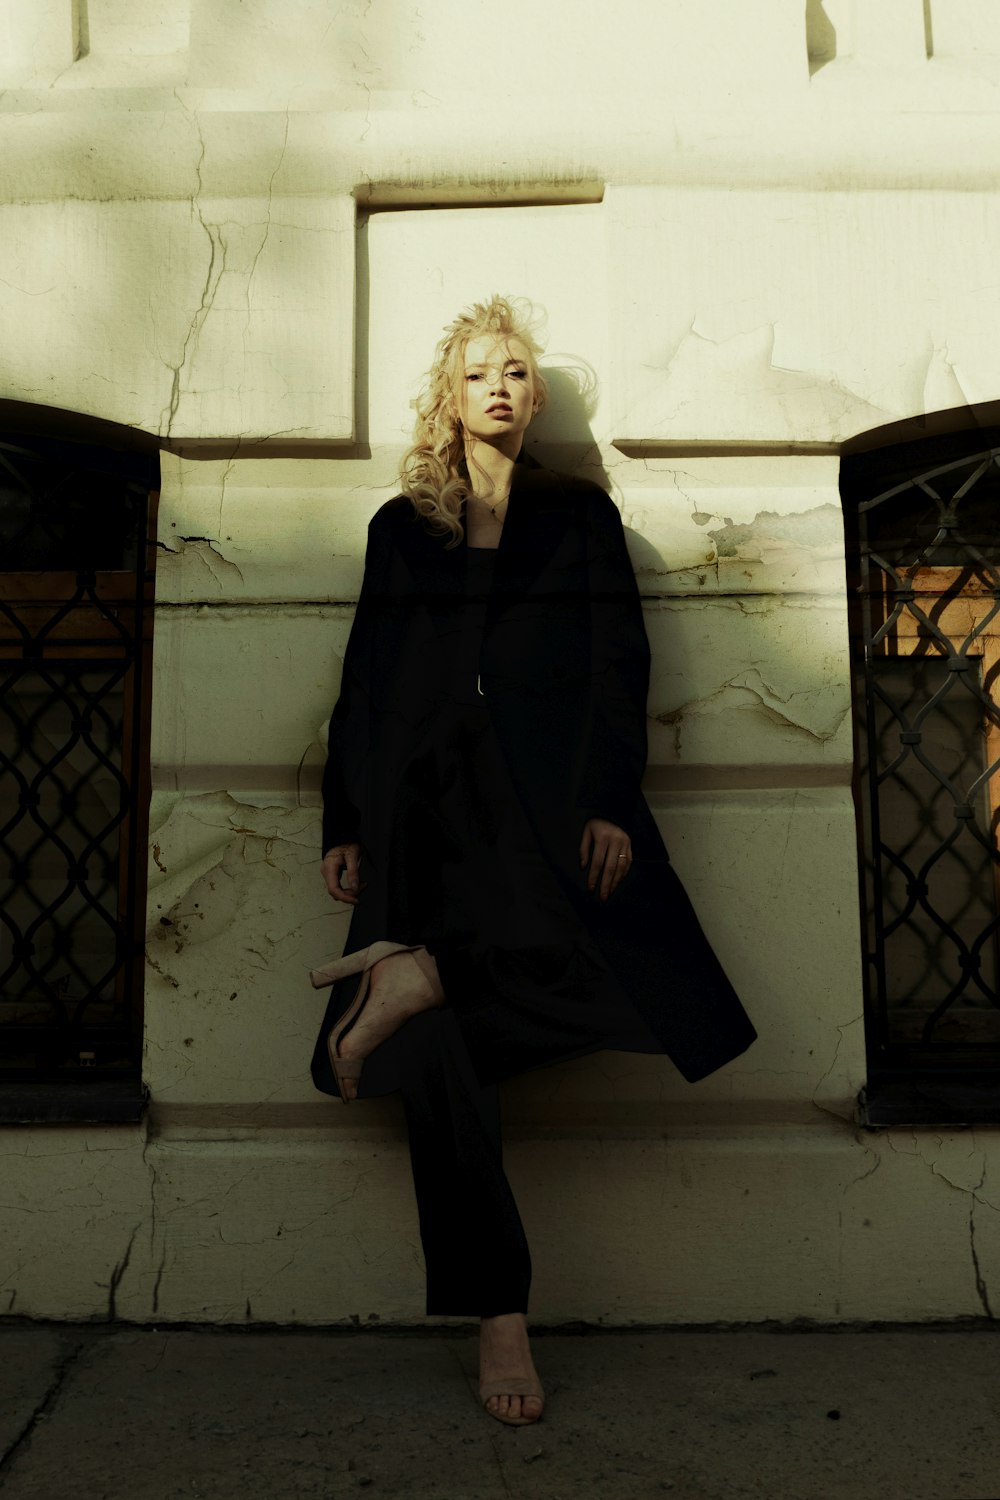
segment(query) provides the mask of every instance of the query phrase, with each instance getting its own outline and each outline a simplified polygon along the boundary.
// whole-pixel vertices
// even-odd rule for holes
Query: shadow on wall
[[[809,71],[811,76],[837,57],[837,36],[836,29],[826,12],[824,6],[824,0],[806,0],[806,30]]]
[[[995,430],[1000,428],[1000,399],[973,403],[916,415],[866,430],[847,440],[842,446],[841,456],[846,459],[856,454],[932,439],[960,438],[967,443],[968,434],[977,427],[984,432],[984,447],[994,440]]]
[[[604,463],[600,445],[595,438],[592,424],[599,405],[599,378],[592,365],[581,356],[572,353],[546,351],[539,361],[549,390],[549,403],[531,423],[525,435],[525,448],[544,465],[560,472],[575,475],[585,468],[584,476],[605,488],[621,511],[622,505],[621,492]],[[662,573],[668,566],[661,552],[639,532],[626,527],[630,551],[637,571],[648,570],[655,574]]]
[[[525,442],[529,451],[546,465],[566,473],[574,473],[586,461],[592,462],[601,455],[591,425],[598,405],[598,378],[592,366],[581,357],[570,354],[546,352],[540,362],[549,391],[549,404],[531,423],[525,435]],[[612,481],[601,463],[587,475],[610,489]]]
[[[851,56],[857,44],[859,27],[863,39],[868,29],[860,24],[867,18],[848,7],[847,0],[806,0],[806,38],[810,78],[828,63],[835,61],[838,56]],[[932,0],[922,0],[923,45],[926,58],[931,59],[934,54]],[[878,9],[877,4],[870,7],[872,13]],[[842,34],[838,37],[838,23]],[[832,12],[835,19],[827,12]]]

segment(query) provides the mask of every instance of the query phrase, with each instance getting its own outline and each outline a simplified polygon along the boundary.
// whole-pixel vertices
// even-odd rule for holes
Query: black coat
[[[711,949],[680,883],[640,787],[647,760],[646,712],[650,657],[640,598],[618,508],[600,485],[544,468],[522,450],[515,465],[480,652],[481,687],[514,785],[541,849],[638,1013],[687,1081],[699,1080],[740,1054],[755,1040],[756,1032]],[[394,856],[400,816],[393,797],[409,752],[441,701],[441,638],[465,597],[466,545],[446,550],[449,534],[431,534],[402,494],[383,504],[369,524],[364,578],[331,722],[323,791],[323,852],[344,842],[361,841],[361,878],[369,883],[352,915],[344,952],[355,951],[378,939],[420,944],[422,936],[409,922],[407,888],[421,873]],[[588,890],[578,854],[584,823],[593,815],[610,820],[630,834],[633,859],[629,872],[606,902]],[[326,1051],[326,1036],[358,985],[356,978],[335,984],[312,1059],[313,1082],[323,1092],[338,1093]]]

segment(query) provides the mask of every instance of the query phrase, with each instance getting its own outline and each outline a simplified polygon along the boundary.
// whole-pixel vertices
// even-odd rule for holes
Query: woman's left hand
[[[588,878],[588,890],[592,890],[600,879],[600,900],[606,901],[629,871],[632,861],[631,842],[628,834],[612,822],[594,817],[585,823],[580,850],[581,867],[591,866]]]

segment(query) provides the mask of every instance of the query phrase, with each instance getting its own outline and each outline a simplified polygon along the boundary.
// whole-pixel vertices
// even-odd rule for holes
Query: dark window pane
[[[113,450],[46,437],[0,436],[0,1079],[63,1082],[79,1076],[137,1075],[141,1056],[141,979],[149,703],[148,683],[153,585],[150,490],[155,488],[156,459],[149,453]]]
[[[0,567],[3,571],[81,569],[104,571],[134,570],[143,557],[147,490],[110,458],[63,445],[37,452],[24,445],[0,440]]]
[[[984,848],[991,826],[981,693],[981,661],[969,662],[976,670],[976,694],[966,691],[943,657],[880,657],[873,662],[876,763],[880,832],[879,882],[889,1042],[918,1042],[928,1027],[928,1041],[986,1041],[1000,1047],[1000,1011],[997,1007],[996,884],[994,867]],[[976,788],[969,802],[956,803],[952,789]],[[919,743],[900,743],[917,722],[921,724]],[[956,805],[970,809],[971,817],[955,818]]]
[[[969,435],[963,455],[951,436],[943,461],[931,441],[845,460],[842,478],[847,528],[854,683],[869,1062],[875,1068],[922,1070],[995,1067],[1000,1083],[1000,1001],[997,824],[1000,817],[1000,711],[996,702],[1000,660],[1000,448],[983,449],[979,432]]]

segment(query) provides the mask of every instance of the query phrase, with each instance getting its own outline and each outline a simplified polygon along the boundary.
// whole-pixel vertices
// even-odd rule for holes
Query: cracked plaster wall
[[[144,1126],[0,1131],[0,1314],[235,1321],[422,1320],[423,1268],[399,1101],[368,1101],[361,1119],[312,1090],[307,1063],[322,1006],[304,971],[343,944],[350,914],[333,911],[316,873],[324,732],[358,592],[367,520],[391,493],[417,379],[446,318],[496,282],[545,306],[553,409],[531,432],[540,458],[608,484],[622,508],[653,649],[647,793],[680,875],[762,1034],[748,1055],[694,1086],[659,1058],[604,1052],[505,1085],[506,1161],[534,1250],[533,1307],[548,1317],[636,1321],[993,1316],[1000,1265],[994,1132],[857,1131],[851,1107],[864,1077],[843,556],[836,454],[779,449],[827,445],[891,418],[995,396],[996,354],[981,303],[995,280],[996,202],[974,173],[997,129],[1000,29],[989,7],[950,28],[935,2],[935,55],[921,55],[924,6],[897,6],[878,29],[842,27],[841,47],[811,56],[798,0],[726,9],[728,47],[717,48],[720,5],[624,5],[582,31],[574,65],[550,75],[565,16],[530,9],[533,41],[495,98],[503,151],[486,139],[478,77],[460,65],[480,23],[381,8],[247,0],[160,7],[91,0],[87,46],[66,60],[65,7],[49,7],[50,37],[0,79],[0,315],[5,351],[4,395],[69,407],[228,451],[211,462],[164,451],[157,593],[145,1064],[153,1105]],[[448,210],[375,214],[356,241],[354,190],[427,196]],[[494,211],[467,203],[569,192],[599,198]],[[301,438],[330,442],[324,458],[251,456]],[[639,456],[642,443],[673,441],[679,451]]]
[[[283,1100],[307,1103],[312,1093],[300,1061],[317,1009],[300,978],[316,954],[341,947],[349,913],[333,915],[315,873],[315,841],[324,729],[360,583],[367,518],[394,486],[364,486],[365,465],[292,460],[195,462],[165,455],[156,648],[154,859],[150,872],[151,953],[156,961],[149,1064],[162,1102]],[[662,460],[635,466],[611,452],[603,473],[622,500],[655,658],[650,700],[651,796],[669,844],[740,987],[766,1011],[783,991],[783,1016],[755,1061],[773,1044],[788,1061],[700,1085],[699,1109],[737,1094],[747,1107],[790,1106],[820,1090],[844,1108],[863,1078],[859,1031],[845,1053],[839,1028],[857,1017],[857,966],[853,912],[853,814],[844,781],[851,754],[846,698],[842,534],[829,499],[836,471],[830,458],[760,461],[769,509],[759,527],[762,494],[731,459],[703,461],[684,471]],[[539,1119],[566,1100],[612,1110],[671,1099],[682,1110],[687,1092],[655,1059],[618,1058],[610,1071],[572,1064],[558,1091],[534,1085]],[[656,773],[672,765],[719,780],[722,767],[750,762],[787,768],[789,786],[736,797],[722,786],[711,796],[663,795]],[[778,985],[764,954],[801,943],[812,993],[811,1009],[795,1016],[804,974],[789,961]],[[815,937],[828,916],[831,885],[842,897],[843,923],[818,946]],[[197,977],[211,973],[211,1025],[189,1045],[206,994]],[[290,1026],[280,1043],[266,1023],[276,989]],[[824,888],[807,878],[813,849],[831,851]],[[795,773],[804,768],[827,776],[826,789],[795,788]],[[237,1064],[231,1055],[249,1005],[258,1009]],[[699,572],[682,566],[695,550],[716,560]],[[767,909],[745,907],[750,889],[769,897]],[[802,889],[815,890],[820,904],[807,914]]]
[[[633,1127],[587,1134],[578,1130],[531,1138],[509,1130],[504,1157],[534,1253],[533,1305],[554,1321],[584,1319],[614,1324],[815,1318],[823,1321],[994,1316],[1000,1246],[995,1163],[989,1131],[859,1133],[844,1127],[771,1125],[651,1132]],[[408,1161],[395,1129],[359,1133],[254,1130],[248,1121],[242,1130],[166,1133],[150,1141],[135,1126],[5,1133],[0,1224],[0,1310],[7,1314],[90,1320],[343,1323],[422,1322],[423,1273]],[[594,1214],[594,1183],[600,1183],[603,1213]]]
[[[353,202],[343,198],[202,197],[195,155],[187,202],[62,202],[0,205],[0,324],[5,352],[3,396],[92,414],[173,437],[344,437],[352,434]],[[274,140],[272,183],[280,171],[282,138]]]
[[[649,439],[837,441],[900,417],[994,398],[1000,378],[1000,358],[982,302],[995,282],[993,250],[1000,235],[1000,205],[994,195],[908,191],[903,185],[895,192],[669,190],[616,189],[608,206],[612,264],[643,268],[617,281],[611,324],[628,359],[616,388],[619,401],[613,424],[617,435]]]

